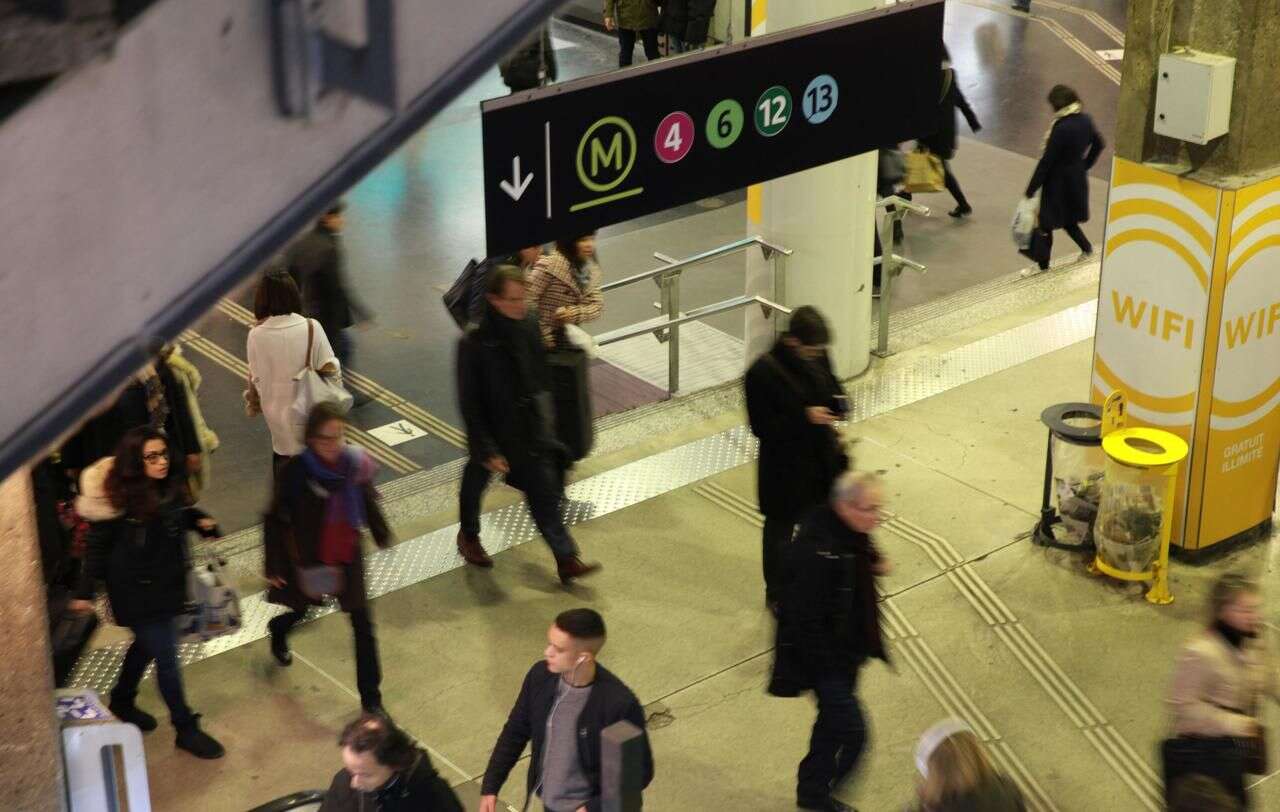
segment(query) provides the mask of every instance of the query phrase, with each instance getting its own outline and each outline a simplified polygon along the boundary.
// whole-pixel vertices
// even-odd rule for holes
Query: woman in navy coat
[[[1042,240],[1037,240],[1037,259],[1042,269],[1047,269],[1053,230],[1063,229],[1079,247],[1085,257],[1092,253],[1092,245],[1078,225],[1089,220],[1089,198],[1087,172],[1094,166],[1105,145],[1090,116],[1083,112],[1079,98],[1074,90],[1064,85],[1056,85],[1047,97],[1055,111],[1054,120],[1046,139],[1045,149],[1026,190],[1028,199],[1042,191],[1038,227]]]

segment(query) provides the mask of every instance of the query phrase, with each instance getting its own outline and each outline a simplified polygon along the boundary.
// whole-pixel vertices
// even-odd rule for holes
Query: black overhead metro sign
[[[916,0],[687,55],[483,102],[482,114],[487,251],[492,256],[527,246],[578,236],[605,226],[932,133],[937,128],[943,52],[944,0]]]

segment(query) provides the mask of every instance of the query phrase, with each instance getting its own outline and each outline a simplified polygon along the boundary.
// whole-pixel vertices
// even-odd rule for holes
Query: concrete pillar
[[[1275,104],[1280,73],[1280,0],[1129,0],[1124,64],[1115,147],[1118,156],[1136,162],[1156,162],[1190,167],[1213,178],[1250,174],[1280,164],[1280,105]],[[1205,146],[1190,145],[1152,133],[1159,56],[1179,46],[1234,57],[1237,61],[1229,134]]]
[[[871,272],[877,155],[873,152],[751,187],[748,194],[747,233],[759,234],[796,252],[787,262],[785,304],[792,307],[807,304],[818,306],[834,329],[831,357],[838,375],[848,377],[864,372],[870,361]],[[753,2],[753,34],[772,32],[880,6],[882,0],[786,0],[782,2]],[[773,325],[754,308],[746,311],[746,353],[750,360],[769,347],[773,339]],[[754,252],[748,257],[746,287],[749,293],[772,296],[772,266]]]
[[[65,809],[59,734],[54,715],[53,684],[47,625],[47,602],[36,528],[30,471],[23,467],[0,483],[0,545],[5,561],[5,578],[0,590],[0,651],[5,652],[0,667],[0,776],[0,809],[30,812],[51,812]]]
[[[1184,437],[1192,449],[1180,475],[1174,519],[1174,543],[1187,552],[1265,537],[1273,516],[1280,451],[1280,212],[1280,111],[1275,92],[1280,82],[1280,0],[1131,0],[1100,289],[1092,387],[1095,402],[1118,390],[1127,394],[1130,423],[1160,427]],[[1202,147],[1154,134],[1153,122],[1160,55],[1182,47],[1236,58],[1229,133]]]

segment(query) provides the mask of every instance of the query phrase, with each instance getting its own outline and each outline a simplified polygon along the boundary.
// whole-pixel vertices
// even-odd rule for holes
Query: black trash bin
[[[1062,549],[1086,551],[1093,549],[1093,525],[1097,515],[1106,458],[1101,448],[1101,408],[1093,404],[1073,402],[1055,405],[1043,410],[1040,420],[1049,430],[1045,469],[1041,515],[1032,536],[1036,544]]]

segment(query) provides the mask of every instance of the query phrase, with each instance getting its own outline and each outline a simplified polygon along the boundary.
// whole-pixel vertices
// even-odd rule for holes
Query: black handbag
[[[1166,739],[1161,744],[1161,755],[1166,801],[1171,796],[1174,789],[1182,778],[1193,775],[1204,775],[1216,781],[1228,792],[1243,802],[1245,798],[1244,773],[1253,771],[1246,766],[1246,759],[1251,759],[1251,740],[1224,736],[1216,737],[1178,736]]]
[[[584,459],[589,453],[594,443],[593,412],[589,381],[589,359],[584,351],[574,348],[561,348],[549,352],[545,355],[554,413],[554,429],[556,438],[567,448],[568,462]]]
[[[474,293],[481,276],[480,269],[482,264],[473,258],[468,263],[463,272],[443,295],[442,300],[448,312],[460,329],[465,329],[471,319],[471,312]]]

